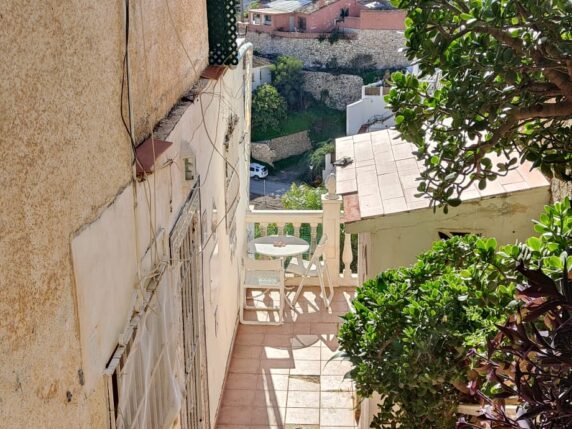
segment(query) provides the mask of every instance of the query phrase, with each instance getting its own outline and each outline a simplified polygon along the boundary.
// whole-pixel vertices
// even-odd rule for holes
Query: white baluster
[[[284,231],[285,223],[278,223],[277,226],[277,234],[280,235],[284,235]]]
[[[345,232],[344,237],[344,243],[342,256],[342,260],[344,264],[343,275],[344,280],[349,281],[351,278],[352,273],[351,268],[351,263],[353,259],[352,249],[351,242],[351,235]]]
[[[294,236],[299,237],[300,237],[300,229],[301,223],[299,222],[295,222],[294,224],[293,222]]]
[[[311,237],[310,248],[312,253],[313,253],[316,247],[317,243],[317,229],[318,223],[312,222],[311,224],[310,222],[311,232],[310,230]]]
[[[260,232],[261,236],[267,236],[268,234],[268,224],[266,223],[261,223],[259,224]]]

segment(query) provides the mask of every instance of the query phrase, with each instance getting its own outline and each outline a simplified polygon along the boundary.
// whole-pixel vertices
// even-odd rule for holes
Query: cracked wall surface
[[[107,427],[107,401],[102,380],[92,391],[85,391],[79,372],[82,366],[70,247],[71,239],[78,230],[98,217],[102,211],[129,182],[131,177],[131,148],[121,117],[122,68],[125,51],[125,16],[122,2],[107,0],[96,2],[81,0],[72,5],[55,0],[41,2],[21,1],[0,3],[0,39],[4,59],[0,64],[0,128],[2,155],[0,159],[0,266],[2,270],[0,293],[0,415],[3,427]],[[149,0],[131,0],[130,5],[130,42],[132,99],[136,142],[141,141],[193,83],[207,63],[208,43],[205,1],[168,0],[168,4]]]

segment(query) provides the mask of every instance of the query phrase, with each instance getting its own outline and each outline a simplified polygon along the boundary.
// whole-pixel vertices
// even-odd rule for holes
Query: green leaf
[[[540,239],[536,237],[531,237],[527,240],[527,244],[529,248],[535,251],[539,251],[542,245],[542,243]]]

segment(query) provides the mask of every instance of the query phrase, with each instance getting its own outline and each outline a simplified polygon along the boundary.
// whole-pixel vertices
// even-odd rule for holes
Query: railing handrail
[[[257,222],[261,223],[321,223],[323,216],[323,210],[261,210],[251,209],[247,211],[246,220],[247,223]]]

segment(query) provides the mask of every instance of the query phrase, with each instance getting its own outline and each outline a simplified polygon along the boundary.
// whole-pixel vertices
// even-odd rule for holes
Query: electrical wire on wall
[[[199,95],[199,101],[201,116],[201,120],[192,133],[191,140],[200,128],[204,128],[207,140],[212,147],[212,151],[206,171],[201,180],[200,187],[208,182],[213,157],[216,153],[232,171],[231,180],[235,175],[238,182],[237,191],[227,209],[201,247],[201,253],[224,220],[225,221],[240,195],[240,176],[237,170],[238,160],[234,165],[228,161],[216,144],[218,136],[221,112],[223,106],[227,107],[231,115],[235,113],[225,93],[229,95],[231,99],[236,99],[244,90],[244,80],[235,93],[231,94],[225,86],[224,82],[221,80],[216,82],[212,91],[202,91]],[[132,166],[141,166],[136,156],[136,143],[133,116],[133,108],[131,88],[130,58],[129,54],[131,25],[129,0],[125,0],[125,51],[122,64],[121,99],[121,119],[129,138],[132,151]],[[155,233],[154,223],[157,219],[156,214],[156,195],[155,178],[153,178],[153,189],[152,193],[148,181],[149,177],[144,171],[142,179],[145,187],[145,200],[149,214],[149,230],[152,238]],[[195,75],[198,76],[197,68],[183,42],[174,20],[168,0],[165,0],[166,8],[178,41],[184,52]],[[214,139],[208,126],[205,113],[211,106],[216,97],[218,101],[216,126]],[[145,36],[145,15],[141,6],[139,12],[142,29],[144,58],[145,64],[146,87],[149,88],[150,83],[149,79],[147,54]],[[132,178],[134,198],[135,223],[137,228],[137,209],[138,201],[135,169],[133,169]],[[127,87],[127,106],[129,117],[129,125],[126,120],[123,109],[125,86]],[[137,255],[139,285],[142,285],[140,261]],[[211,95],[212,97],[209,103],[205,107],[202,95]],[[152,107],[150,97],[145,97],[147,104],[146,108],[150,112]],[[153,241],[155,258],[158,254],[156,247],[157,242]],[[139,238],[136,230],[136,248],[139,249]],[[168,165],[174,164],[178,169],[182,167],[171,161]],[[155,139],[152,131],[151,140]],[[220,89],[216,89],[220,83]]]
[[[234,204],[240,195],[240,177],[235,166],[228,162],[225,156],[218,148],[215,141],[218,134],[219,121],[216,122],[217,126],[215,136],[215,140],[213,140],[209,132],[206,124],[205,111],[200,95],[207,92],[202,92],[199,96],[199,103],[201,107],[201,112],[202,118],[201,125],[203,125],[207,135],[207,139],[213,149],[209,163],[209,167],[205,176],[201,181],[206,183],[210,169],[210,164],[215,151],[219,155],[226,165],[228,165],[236,176],[238,183],[237,192],[225,213],[217,223],[207,238],[203,243],[200,252],[202,253],[222,222],[225,222],[230,211],[234,206]],[[169,1],[165,0],[166,7],[173,30],[174,29],[177,39],[187,58],[193,70],[195,76],[198,76],[197,68],[183,42],[178,30],[169,5]],[[220,117],[220,112],[223,98],[221,89],[220,93],[212,93],[212,95],[219,98],[218,112],[217,117]],[[244,80],[243,83],[237,92],[237,94],[243,91],[244,85]],[[230,111],[233,115],[235,113],[229,105]],[[233,55],[231,53],[225,60],[229,58]],[[199,188],[203,185],[200,182]]]

